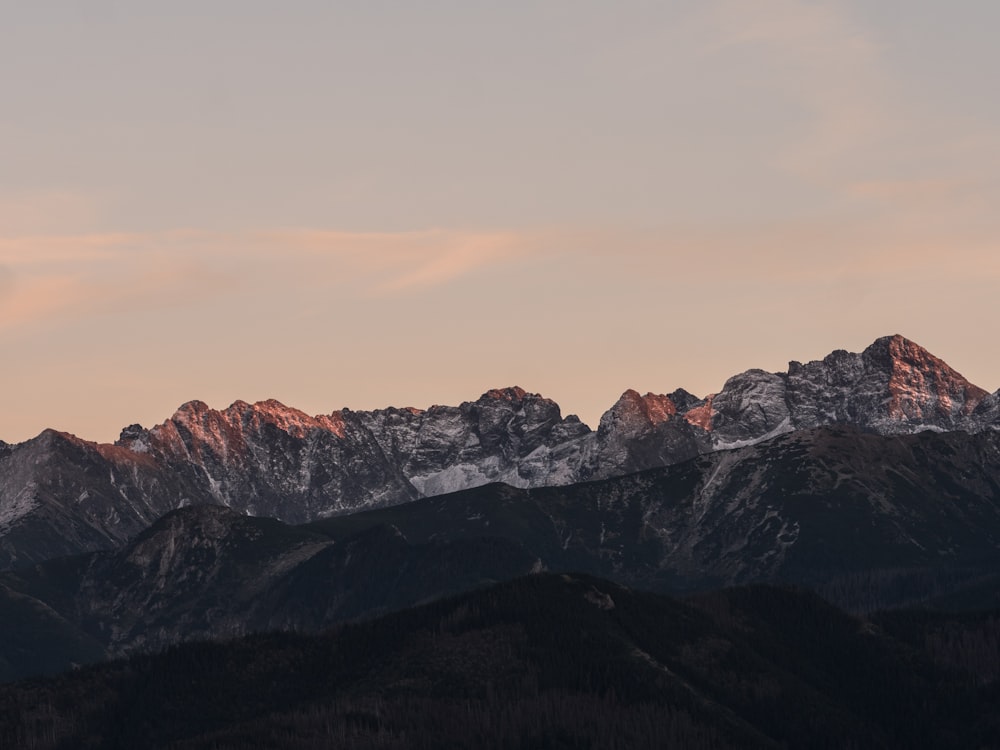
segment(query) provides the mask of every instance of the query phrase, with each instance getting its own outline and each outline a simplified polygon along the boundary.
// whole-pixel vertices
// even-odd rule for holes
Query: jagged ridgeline
[[[167,421],[153,428],[127,427],[115,445],[95,444],[51,429],[20,445],[0,445],[0,567],[20,566],[67,554],[118,547],[174,508],[205,503],[225,505],[243,513],[301,523],[371,508],[392,506],[443,493],[498,482],[521,488],[571,484],[671,465],[713,452],[748,445],[790,432],[826,425],[848,425],[880,435],[910,434],[924,430],[978,432],[995,430],[1000,422],[999,398],[968,382],[947,364],[899,335],[879,339],[859,355],[838,350],[820,361],[790,364],[785,374],[751,370],[729,379],[719,393],[700,398],[678,389],[666,395],[629,391],[603,416],[596,432],[572,416],[563,417],[557,403],[519,388],[496,389],[458,407],[392,408],[367,412],[346,409],[314,417],[272,401],[250,404],[240,401],[219,412],[196,400],[184,405]]]

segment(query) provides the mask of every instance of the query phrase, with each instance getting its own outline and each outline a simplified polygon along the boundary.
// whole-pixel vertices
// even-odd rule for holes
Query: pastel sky
[[[993,0],[503,0],[285,0],[40,0],[0,5],[0,440],[23,441],[49,426],[108,442],[128,423],[161,423],[184,401],[199,398],[216,407],[273,397],[309,412],[470,401],[489,388],[516,384],[554,399],[593,426],[623,390],[716,392],[729,375],[753,367],[775,370],[843,348],[858,351],[883,334],[900,333],[920,343],[990,391],[1000,388],[1000,44],[1000,4]]]

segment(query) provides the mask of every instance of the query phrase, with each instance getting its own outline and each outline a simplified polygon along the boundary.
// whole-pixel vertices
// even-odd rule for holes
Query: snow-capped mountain
[[[751,370],[729,379],[719,393],[700,398],[678,389],[667,395],[626,391],[593,431],[574,416],[563,417],[555,402],[515,387],[493,390],[457,407],[390,408],[368,412],[344,410],[314,417],[276,402],[235,403],[221,412],[195,400],[182,406],[170,419],[150,429],[128,426],[114,445],[100,445],[50,430],[22,444],[0,447],[0,567],[120,544],[172,509],[193,504],[221,504],[250,515],[269,516],[297,523],[496,482],[522,488],[569,484],[673,464],[708,452],[753,444],[793,430],[840,423],[880,434],[905,434],[925,430],[978,432],[1000,426],[1000,398],[970,383],[951,367],[904,337],[881,337],[859,355],[837,350],[819,362],[791,363],[785,374]]]

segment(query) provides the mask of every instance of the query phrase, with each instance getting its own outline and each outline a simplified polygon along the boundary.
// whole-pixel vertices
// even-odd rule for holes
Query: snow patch
[[[786,417],[781,423],[772,430],[765,434],[757,437],[746,439],[726,442],[721,440],[712,442],[714,450],[728,450],[750,446],[763,442],[782,434],[793,431],[790,417]]]
[[[415,476],[409,478],[410,482],[421,495],[426,497],[454,492],[461,490],[484,485],[498,480],[495,473],[487,473],[485,465],[467,464],[455,464],[435,473]]]

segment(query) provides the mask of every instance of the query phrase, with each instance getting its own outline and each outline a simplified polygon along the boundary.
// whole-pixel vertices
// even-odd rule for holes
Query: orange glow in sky
[[[49,426],[106,442],[128,423],[159,424],[183,402],[198,398],[216,408],[273,398],[309,413],[471,401],[490,388],[517,385],[552,398],[593,426],[623,391],[713,393],[734,373],[753,367],[775,370],[843,348],[858,352],[879,336],[901,332],[988,390],[1000,388],[998,292],[1000,280],[1000,99],[991,95],[1000,63],[1000,5],[981,1],[769,0],[459,3],[431,0],[417,4],[207,2],[137,3],[55,1],[0,11],[0,62],[5,112],[0,127],[0,439],[19,442]]]

